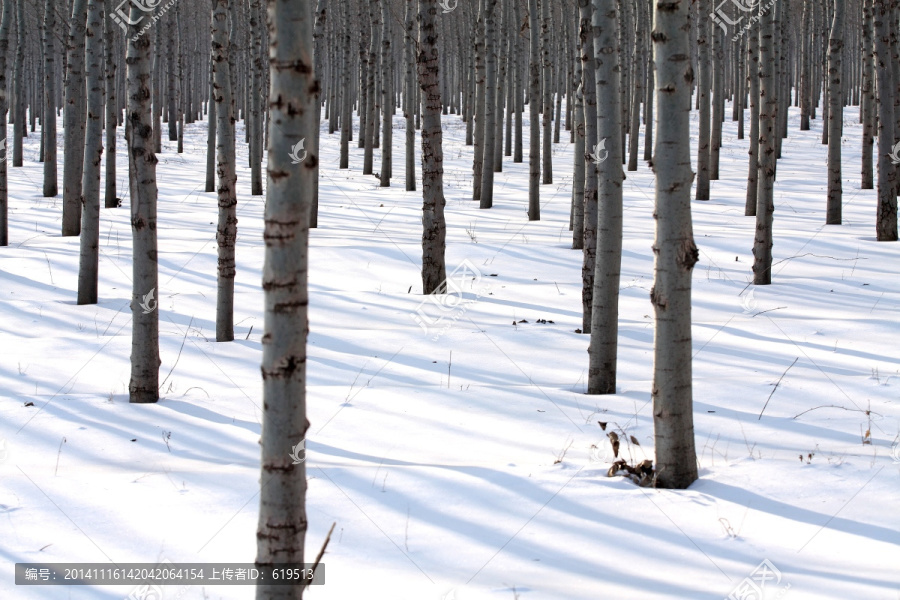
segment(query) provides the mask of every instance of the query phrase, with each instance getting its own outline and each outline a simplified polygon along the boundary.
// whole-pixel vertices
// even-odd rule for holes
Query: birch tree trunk
[[[435,22],[438,9],[436,0],[418,0],[418,54],[417,63],[419,87],[422,93],[422,127],[421,132],[423,187],[423,236],[422,240],[423,254],[422,268],[423,294],[446,293],[445,245],[446,227],[444,216],[445,199],[443,192],[443,161],[441,115],[442,104],[439,83],[439,64],[438,33]]]
[[[218,251],[216,324],[216,341],[233,341],[234,280],[235,276],[235,244],[237,231],[236,204],[236,178],[234,124],[234,99],[232,94],[229,58],[229,30],[234,26],[231,16],[230,0],[213,0],[212,48],[217,125],[217,190],[219,213],[216,239]]]
[[[57,146],[56,139],[56,71],[55,67],[56,57],[55,15],[54,0],[45,0],[44,11],[43,41],[44,61],[43,117],[41,121],[43,150],[42,155],[44,164],[43,175],[43,188],[42,192],[44,197],[52,197],[58,194]]]
[[[763,13],[759,26],[760,43],[759,48],[759,77],[760,83],[759,100],[760,106],[759,123],[758,191],[757,196],[756,229],[753,250],[754,259],[753,270],[753,283],[757,285],[767,285],[771,283],[771,274],[773,235],[772,228],[774,207],[775,146],[777,106],[777,82],[774,76],[774,36],[776,29],[775,6]]]
[[[392,60],[391,55],[391,39],[390,16],[388,4],[388,0],[382,0],[381,15],[383,31],[381,53],[381,95],[382,117],[382,130],[380,187],[389,187],[392,174],[392,129],[393,95],[392,83],[393,73],[391,67]]]
[[[529,176],[529,194],[528,215],[529,221],[540,220],[540,192],[539,188],[541,167],[540,160],[540,125],[539,121],[541,96],[541,73],[538,22],[538,0],[528,0],[528,20],[530,47],[530,80],[529,99],[530,121]]]
[[[140,26],[138,22],[145,13],[132,3],[129,19],[137,24],[129,26],[127,37],[127,96],[126,139],[129,161],[129,178],[133,248],[132,332],[131,375],[129,386],[130,403],[153,403],[158,401],[160,355],[159,350],[159,313],[157,309],[160,292],[158,285],[156,156],[153,150],[152,123],[150,111],[151,95],[151,44],[149,35],[137,36]]]
[[[368,55],[367,89],[366,126],[364,156],[363,174],[373,174],[373,159],[378,133],[377,129],[378,115],[377,109],[378,101],[376,97],[376,76],[379,66],[378,59],[382,38],[381,16],[380,9],[380,0],[371,0],[368,4],[370,27],[371,34]]]
[[[709,22],[710,0],[700,0],[698,6],[698,65],[699,77],[697,87],[697,93],[699,105],[699,131],[697,169],[697,183],[695,199],[700,200],[709,200],[710,194],[709,171],[710,149],[709,145],[710,139],[710,81],[711,69],[709,51]]]
[[[103,26],[103,36],[105,44],[105,64],[106,68],[105,79],[105,118],[106,140],[105,183],[105,197],[104,204],[105,208],[116,208],[120,206],[121,202],[117,196],[116,143],[116,135],[118,108],[118,102],[116,91],[117,47],[113,28],[110,23],[111,19],[102,16]]]
[[[874,189],[873,152],[876,114],[875,93],[874,49],[873,0],[863,0],[863,32],[862,41],[863,67],[861,87],[861,119],[863,126],[861,172],[861,189]]]
[[[318,157],[308,151],[304,160],[296,163],[291,157],[298,140],[312,137],[311,130],[319,127],[315,106],[319,85],[314,69],[312,10],[308,0],[268,0],[269,62],[270,83],[268,105],[270,117],[264,235],[265,253],[263,284],[265,303],[265,332],[262,339],[263,417],[261,442],[261,481],[256,566],[270,566],[280,563],[303,563],[307,528],[306,497],[307,483],[305,462],[291,459],[291,450],[304,441],[309,425],[306,414],[306,381],[308,321],[308,250],[309,222]],[[303,597],[303,584],[292,585],[257,584],[256,600],[297,600]]]
[[[261,15],[260,0],[250,0],[249,9],[249,29],[251,33],[250,59],[248,67],[251,72],[251,87],[249,91],[250,99],[248,126],[250,141],[251,195],[263,195],[262,176],[262,115],[263,62],[261,48],[263,26],[259,21]],[[317,147],[318,135],[311,146]],[[321,12],[324,21],[324,6]]]
[[[623,218],[623,147],[619,139],[622,128],[619,59],[622,53],[619,42],[617,0],[593,0],[593,38],[596,72],[597,105],[605,108],[597,111],[597,140],[608,140],[608,155],[598,164],[597,236],[591,315],[591,336],[589,348],[588,394],[614,394],[616,386],[618,316],[618,302],[622,252]]]
[[[572,214],[573,249],[583,249],[584,241],[584,203],[585,173],[587,158],[585,143],[586,136],[585,123],[585,114],[583,92],[583,45],[588,37],[587,31],[583,31],[581,24],[583,17],[582,4],[589,4],[590,0],[579,0],[579,18],[577,22],[576,39],[576,53],[573,72],[574,77],[573,86],[574,95],[573,122],[574,149],[573,153]],[[587,16],[588,25],[591,19]],[[592,56],[592,43],[590,48]]]
[[[754,29],[749,32],[748,49],[748,68],[750,115],[750,126],[749,151],[747,187],[745,199],[745,216],[756,216],[758,188],[759,127],[760,103],[761,99],[759,93],[759,36],[762,29],[758,22]],[[760,8],[762,4],[758,3],[753,13],[757,17],[761,17]]]
[[[541,22],[541,51],[543,82],[543,115],[542,124],[543,128],[542,183],[549,184],[553,183],[552,169],[551,135],[553,106],[552,101],[552,65],[550,61],[550,0],[540,0],[542,17]],[[531,101],[536,103],[540,95]]]
[[[14,139],[13,148],[13,167],[21,167],[23,163],[23,139],[26,134],[26,95],[24,74],[25,70],[25,47],[26,43],[25,26],[24,0],[15,0],[17,37],[16,44],[16,58],[14,76],[16,94],[15,105]],[[31,104],[31,113],[35,113],[35,105]]]
[[[87,109],[81,191],[82,218],[80,240],[80,258],[77,299],[78,304],[97,304],[98,286],[100,191],[104,107],[103,46],[102,34],[105,9],[105,0],[88,0],[85,40]]]
[[[692,177],[690,152],[690,104],[693,75],[690,58],[689,3],[685,0],[655,3],[653,39],[656,69],[658,118],[654,153],[656,237],[653,247],[655,257],[654,280],[651,298],[655,313],[655,330],[652,392],[656,453],[656,487],[685,489],[698,478],[692,409],[691,274],[699,254],[693,238],[690,203]]]
[[[496,107],[497,51],[497,30],[495,20],[495,10],[498,0],[484,0],[484,60],[485,66],[483,144],[481,180],[480,209],[492,208],[492,197],[494,178],[494,161],[496,138],[495,133],[497,116],[495,112]]]
[[[897,167],[891,161],[892,146],[898,132],[894,131],[895,119],[893,103],[886,100],[885,90],[893,90],[895,85],[893,79],[890,34],[892,26],[897,26],[891,7],[891,0],[874,0],[875,67],[880,100],[878,104],[878,137],[876,235],[878,241],[898,241],[896,192],[898,188]]]
[[[350,52],[351,36],[349,17],[349,7],[340,4],[343,42],[342,101],[340,150],[339,169],[349,169],[349,146],[352,129],[352,111],[353,97],[351,86],[352,70],[351,56]]]
[[[583,106],[584,110],[585,146],[582,158],[584,162],[582,247],[583,251],[582,278],[582,333],[591,334],[596,252],[597,230],[598,221],[597,214],[598,180],[597,161],[607,155],[606,151],[598,141],[597,131],[598,121],[595,44],[594,43],[593,6],[591,0],[578,0],[580,19]]]
[[[6,143],[7,133],[7,112],[9,108],[8,80],[6,76],[9,41],[9,32],[11,27],[13,0],[2,0],[2,15],[0,22],[0,135],[4,141],[4,151],[0,157],[0,247],[8,246],[8,180],[7,176],[9,148]]]
[[[413,113],[418,111],[419,107],[415,104],[415,59],[413,43],[416,36],[414,14],[414,0],[405,0],[405,30],[404,49],[405,83],[403,97],[405,121],[406,148],[405,159],[405,169],[406,191],[416,191],[415,154],[415,130]]]
[[[217,136],[217,106],[214,82],[214,63],[211,55],[209,63],[208,76],[208,85],[209,99],[207,103],[208,130],[207,143],[205,192],[215,192],[216,158]]]
[[[473,201],[481,201],[483,178],[484,146],[486,139],[485,131],[486,105],[485,99],[487,83],[486,79],[485,42],[485,30],[486,24],[485,14],[486,8],[485,3],[494,0],[479,0],[477,18],[475,25],[475,45],[474,49],[475,61],[475,105],[473,113],[474,122],[473,153]]]
[[[829,115],[827,125],[829,132],[829,140],[827,158],[828,179],[826,224],[841,224],[842,218],[841,148],[843,117],[843,95],[842,78],[843,72],[842,63],[843,41],[844,0],[834,0],[833,21],[829,41],[828,69],[829,81]]]
[[[73,0],[66,58],[67,71],[65,80],[64,121],[63,203],[62,228],[62,236],[76,236],[80,234],[81,218],[81,202],[82,174],[84,155],[85,123],[85,89],[84,68],[86,0]]]

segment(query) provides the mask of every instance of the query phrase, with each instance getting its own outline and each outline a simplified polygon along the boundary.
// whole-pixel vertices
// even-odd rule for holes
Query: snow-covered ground
[[[794,108],[776,183],[773,286],[749,287],[754,218],[743,216],[748,140],[736,140],[736,123],[725,120],[720,179],[712,183],[712,201],[693,203],[694,232],[701,253],[693,281],[694,407],[700,478],[688,491],[651,490],[605,474],[613,457],[606,431],[638,440],[622,446],[626,459],[654,458],[651,408],[653,176],[644,162],[625,182],[625,234],[621,292],[619,382],[616,396],[585,396],[588,338],[575,332],[581,323],[581,252],[572,250],[568,223],[573,146],[554,144],[554,184],[541,187],[542,221],[527,222],[527,165],[505,159],[492,210],[480,210],[471,198],[471,155],[458,117],[444,116],[447,263],[456,292],[439,307],[421,296],[421,194],[403,191],[403,121],[394,120],[394,181],[389,189],[361,173],[362,153],[352,142],[350,171],[338,170],[338,135],[323,134],[319,228],[311,233],[307,557],[313,558],[333,522],[336,528],[325,557],[326,585],[309,589],[309,599],[414,600],[658,598],[721,599],[765,578],[764,597],[900,599],[900,501],[898,309],[900,305],[900,245],[874,242],[875,193],[859,190],[859,110],[851,106],[844,115],[844,225],[825,227],[826,156],[819,119],[801,133]],[[76,306],[78,239],[59,236],[61,198],[42,198],[37,135],[26,139],[26,166],[10,170],[10,246],[0,250],[0,433],[6,452],[0,471],[0,598],[121,600],[131,587],[16,587],[11,574],[14,562],[252,562],[255,557],[259,475],[262,198],[250,196],[247,150],[239,123],[239,188],[235,342],[214,342],[216,197],[203,191],[206,125],[189,125],[184,155],[166,140],[158,169],[162,401],[155,405],[129,405],[131,238],[128,207],[101,210],[100,304]],[[250,599],[253,588],[209,586],[167,587],[165,598]],[[119,143],[120,195],[127,195],[125,156]]]

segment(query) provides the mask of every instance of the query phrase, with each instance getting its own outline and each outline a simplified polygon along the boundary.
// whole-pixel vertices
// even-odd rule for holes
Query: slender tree
[[[622,123],[619,59],[621,53],[616,0],[593,0],[593,39],[596,68],[595,80],[597,105],[602,108],[597,111],[597,139],[608,141],[607,154],[598,166],[597,235],[592,297],[588,381],[588,394],[615,394],[616,382],[618,320],[618,303],[622,250],[623,220],[623,147],[619,140]]]
[[[423,99],[421,140],[422,150],[423,228],[422,246],[423,250],[422,270],[423,294],[445,293],[446,289],[445,247],[446,227],[444,216],[445,200],[443,190],[443,155],[441,117],[442,102],[439,83],[439,59],[438,32],[435,24],[438,7],[436,0],[418,0],[418,56],[417,61],[418,79]]]
[[[233,25],[231,0],[214,0],[212,16],[212,49],[217,125],[217,169],[218,185],[217,189],[219,213],[216,238],[218,250],[216,324],[216,341],[232,341],[234,337],[233,327],[235,260],[235,246],[237,230],[236,203],[236,179],[234,124],[234,104],[229,59],[230,49],[229,32]]]
[[[119,110],[116,92],[117,52],[115,34],[115,28],[111,23],[111,19],[103,15],[103,37],[105,44],[105,117],[106,139],[105,190],[104,208],[117,208],[121,203],[117,196],[116,143],[116,133]]]
[[[492,207],[494,177],[494,167],[495,144],[499,143],[495,136],[496,121],[498,117],[495,111],[496,103],[497,54],[496,0],[484,0],[483,18],[484,22],[484,57],[485,67],[484,106],[483,110],[484,124],[483,159],[482,163],[481,178],[480,208],[485,209]]]
[[[304,441],[309,425],[306,414],[306,382],[308,319],[308,248],[309,224],[318,157],[308,151],[304,160],[296,162],[294,148],[299,139],[312,138],[311,130],[318,127],[315,105],[319,85],[314,69],[312,8],[307,0],[268,0],[269,80],[268,106],[270,119],[264,236],[265,246],[263,285],[265,304],[265,332],[262,339],[263,418],[261,441],[261,480],[256,565],[269,567],[279,563],[303,563],[307,520],[305,504],[307,485],[305,462],[290,458],[292,450]],[[304,584],[278,585],[274,582],[263,582],[256,586],[256,600],[297,600],[302,598]]]
[[[136,5],[131,4],[130,21],[136,24],[129,26],[127,46],[127,102],[126,139],[129,161],[129,180],[133,244],[132,293],[132,334],[131,377],[129,385],[130,403],[152,403],[158,401],[160,356],[159,351],[159,322],[157,305],[160,294],[158,278],[157,211],[156,156],[153,150],[151,108],[151,38],[147,35],[138,35],[141,17],[145,14]]]
[[[26,0],[15,0],[16,28],[16,55],[14,71],[14,84],[16,93],[15,106],[14,140],[13,145],[13,167],[21,167],[23,163],[23,138],[26,134],[26,110],[27,98],[25,86],[25,56],[26,36],[24,4]],[[35,111],[32,105],[32,116]]]
[[[826,224],[842,224],[841,146],[843,123],[844,90],[842,84],[843,69],[842,64],[844,8],[844,0],[834,0],[833,20],[829,40],[828,65],[828,87],[829,114],[827,125],[829,132],[829,138],[827,158],[828,179]]]
[[[0,154],[0,247],[8,245],[8,181],[7,177],[9,148],[7,144],[7,112],[9,108],[8,95],[7,63],[9,40],[13,9],[13,0],[2,0],[2,17],[0,17],[0,133],[4,145]]]
[[[86,126],[84,138],[85,143],[82,173],[81,211],[80,258],[77,300],[78,304],[96,304],[98,299],[98,282],[100,203],[100,179],[103,148],[104,87],[103,68],[103,39],[102,35],[105,7],[105,0],[88,0],[85,41],[87,101]]]
[[[898,241],[897,214],[897,200],[896,195],[898,188],[897,168],[891,161],[892,147],[897,133],[894,129],[895,119],[893,103],[888,99],[894,87],[890,39],[892,24],[896,26],[897,22],[893,12],[891,0],[874,0],[875,68],[879,93],[878,112],[877,208],[876,213],[876,237],[878,241]]]
[[[710,175],[709,171],[710,151],[710,88],[711,70],[709,44],[709,22],[710,0],[699,0],[698,7],[698,28],[697,39],[699,76],[697,86],[697,97],[699,104],[699,134],[698,147],[696,200],[710,200]],[[659,65],[657,61],[657,70]]]
[[[756,229],[753,250],[754,259],[753,268],[753,283],[757,285],[766,285],[771,283],[772,250],[773,242],[774,186],[776,161],[775,156],[776,119],[778,102],[774,69],[774,39],[777,23],[775,18],[776,6],[761,12],[762,16],[759,26],[759,78],[760,82],[759,97],[759,130],[758,183],[756,221]]]
[[[62,236],[79,236],[81,223],[81,209],[82,173],[85,147],[85,79],[84,75],[85,47],[86,0],[73,0],[71,7],[71,17],[66,58],[65,98],[63,119],[64,149],[63,176],[63,195]]]
[[[528,21],[530,48],[529,86],[530,132],[529,163],[529,178],[528,217],[530,221],[540,220],[540,192],[539,188],[541,167],[540,160],[540,125],[539,121],[541,97],[541,70],[539,44],[540,34],[538,30],[538,0],[528,0]]]
[[[651,299],[655,312],[655,329],[652,391],[656,454],[657,487],[684,489],[698,478],[692,409],[691,274],[699,254],[693,238],[690,203],[690,194],[693,177],[690,156],[690,98],[693,76],[690,58],[689,3],[685,0],[655,3],[654,24],[652,34],[656,69],[658,117],[656,127],[656,146],[654,151],[656,236],[653,248],[655,257],[654,278]]]
[[[58,184],[56,126],[56,40],[55,29],[56,25],[54,0],[45,0],[43,32],[44,63],[43,116],[41,121],[42,131],[42,154],[44,165],[43,176],[43,197],[52,197],[58,195]]]

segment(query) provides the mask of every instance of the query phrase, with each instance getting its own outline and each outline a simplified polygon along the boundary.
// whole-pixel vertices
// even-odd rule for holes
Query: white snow
[[[900,245],[874,242],[875,191],[859,189],[860,129],[857,106],[846,109],[843,152],[844,225],[825,227],[826,156],[819,118],[803,133],[794,107],[776,182],[773,286],[748,287],[755,219],[743,216],[748,139],[739,140],[727,107],[720,180],[712,182],[712,202],[692,202],[695,237],[701,253],[693,281],[694,407],[700,479],[685,492],[640,488],[620,477],[606,478],[613,451],[598,422],[641,443],[621,446],[626,459],[653,459],[652,377],[653,177],[645,162],[626,181],[617,395],[585,396],[588,338],[573,331],[581,325],[581,252],[572,250],[568,226],[572,157],[567,131],[553,148],[554,184],[541,186],[542,221],[527,222],[527,163],[504,162],[491,211],[471,201],[471,154],[458,116],[444,116],[447,263],[464,304],[443,309],[427,301],[418,318],[444,318],[425,333],[413,318],[421,303],[421,192],[403,192],[403,119],[395,116],[392,188],[361,174],[362,151],[351,142],[351,170],[338,170],[338,139],[323,123],[319,228],[311,232],[307,557],[312,561],[333,521],[337,524],[325,558],[326,585],[308,590],[309,599],[473,600],[478,599],[725,598],[766,559],[779,575],[767,581],[765,598],[900,598],[898,335]],[[0,250],[0,432],[8,450],[0,469],[0,599],[123,599],[132,587],[16,587],[11,573],[15,562],[254,562],[259,481],[262,197],[251,197],[242,123],[238,125],[239,188],[235,342],[214,342],[216,194],[203,192],[206,125],[188,125],[184,155],[165,139],[159,167],[160,328],[162,399],[157,405],[128,404],[131,247],[124,142],[119,138],[119,188],[125,206],[101,211],[100,304],[76,306],[78,238],[60,238],[61,197],[42,198],[37,134],[28,134],[25,168],[10,169],[10,246]],[[253,587],[167,587],[165,598],[250,599]]]

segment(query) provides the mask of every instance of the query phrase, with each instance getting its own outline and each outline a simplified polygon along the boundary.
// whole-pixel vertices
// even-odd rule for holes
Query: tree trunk
[[[759,37],[761,28],[758,22],[754,29],[749,32],[748,47],[748,70],[750,113],[750,129],[748,171],[747,186],[745,204],[745,216],[756,216],[758,188],[759,126],[760,105],[759,86]],[[760,12],[761,3],[758,3],[753,15],[758,18],[762,16]]]
[[[308,320],[308,250],[309,224],[318,157],[307,149],[305,159],[299,162],[292,158],[298,141],[310,136],[310,131],[317,127],[315,104],[319,86],[313,63],[313,27],[310,0],[268,0],[269,60],[270,87],[267,104],[271,121],[269,136],[264,234],[265,250],[263,285],[265,304],[265,332],[262,339],[263,417],[261,441],[261,477],[256,566],[271,566],[281,563],[303,563],[307,520],[305,504],[307,486],[304,443],[309,424],[306,414],[306,383]],[[292,585],[277,585],[273,582],[256,585],[256,600],[299,600],[305,588],[300,581]]]
[[[587,335],[591,333],[597,234],[598,160],[608,158],[605,147],[608,140],[598,143],[597,129],[598,123],[595,42],[594,44],[593,6],[591,0],[579,0],[582,71],[582,86],[584,114],[585,141],[582,158],[584,162],[582,247],[583,251],[582,278],[582,332]]]
[[[608,142],[608,155],[598,165],[597,234],[591,315],[588,382],[587,394],[614,394],[616,389],[617,344],[618,324],[618,303],[622,250],[623,220],[623,147],[619,138],[622,127],[622,117],[618,58],[622,54],[618,29],[617,0],[593,0],[594,56],[603,58],[596,61],[596,103],[605,109],[597,111],[597,139]]]
[[[656,452],[656,487],[686,489],[698,476],[692,411],[691,273],[699,255],[692,233],[690,194],[693,176],[690,157],[690,100],[693,75],[690,59],[689,4],[684,0],[655,3],[654,28],[652,36],[657,74],[657,104],[659,113],[654,154],[656,235],[653,250],[655,255],[654,280],[651,298],[655,313],[655,331],[652,393]]]
[[[405,0],[405,30],[404,49],[405,83],[403,95],[406,140],[405,169],[406,191],[416,191],[415,154],[415,141],[414,112],[418,112],[419,108],[415,102],[415,52],[413,44],[416,34],[414,15],[414,0]]]
[[[262,126],[263,60],[261,48],[263,26],[260,22],[261,13],[260,0],[250,0],[249,11],[249,30],[251,34],[251,45],[249,49],[250,54],[248,68],[251,73],[251,86],[249,90],[250,99],[249,114],[249,134],[250,140],[249,155],[251,174],[251,195],[263,195],[262,174]],[[318,126],[314,131],[314,139],[311,147],[317,150],[318,146]],[[316,12],[324,22],[324,5],[321,10]],[[324,0],[320,0],[320,4],[324,4]]]
[[[418,78],[423,100],[422,130],[421,134],[423,186],[423,236],[422,240],[423,254],[422,268],[423,294],[446,293],[445,241],[446,227],[444,215],[442,131],[441,126],[441,97],[439,85],[439,63],[438,34],[435,24],[437,9],[437,0],[418,0]]]
[[[85,41],[87,106],[81,193],[82,215],[80,242],[80,257],[77,304],[96,304],[98,299],[100,185],[101,163],[103,151],[104,84],[103,71],[103,21],[105,21],[105,0],[88,0]]]
[[[391,50],[391,22],[389,8],[387,4],[388,0],[382,0],[382,19],[383,29],[381,55],[381,80],[382,130],[380,187],[389,187],[392,174],[392,136],[393,90],[392,82],[393,78]]]
[[[371,34],[368,55],[367,84],[366,126],[364,156],[363,174],[373,174],[373,159],[378,133],[377,127],[378,117],[376,91],[376,78],[379,66],[378,59],[381,43],[382,32],[380,6],[381,0],[371,0],[368,4],[370,28]]]
[[[2,17],[0,17],[0,134],[4,142],[4,151],[0,157],[0,247],[8,246],[9,242],[8,235],[8,180],[7,176],[9,148],[6,141],[7,135],[7,112],[9,108],[9,101],[7,73],[7,64],[9,41],[9,32],[11,27],[13,0],[2,0]]]
[[[495,10],[498,0],[484,0],[483,18],[484,24],[484,60],[485,68],[484,107],[483,111],[484,119],[483,129],[484,135],[482,147],[483,151],[481,177],[480,209],[492,208],[492,197],[494,177],[494,159],[496,139],[495,135],[496,123],[496,98],[497,60],[496,43],[497,31],[495,20]]]
[[[581,10],[577,24],[576,38],[577,42],[573,73],[574,77],[573,86],[574,93],[573,124],[574,147],[573,158],[572,204],[571,213],[571,229],[573,233],[572,249],[583,249],[584,243],[584,198],[586,159],[587,155],[585,145],[586,134],[585,127],[585,115],[583,91],[583,43],[590,43],[590,54],[593,55],[593,46],[589,39],[589,34],[587,30],[582,28],[581,14],[585,11]],[[588,4],[590,0],[579,0],[579,9],[583,3]],[[588,15],[585,28],[590,25],[590,19]]]
[[[539,121],[541,90],[541,70],[539,49],[538,12],[538,0],[528,0],[528,20],[530,47],[530,79],[529,100],[530,122],[529,175],[529,192],[528,217],[530,221],[540,220],[540,193],[539,188],[541,167],[540,162],[540,125]]]
[[[874,189],[873,154],[876,115],[875,110],[875,93],[873,10],[873,0],[863,0],[863,32],[862,49],[863,67],[861,87],[861,119],[863,127],[861,177],[861,189]]]
[[[894,131],[895,119],[893,103],[885,99],[885,90],[894,90],[890,41],[891,28],[896,25],[891,6],[891,0],[874,0],[875,65],[878,89],[881,100],[878,104],[878,137],[876,235],[878,241],[898,241],[896,192],[898,188],[897,167],[891,161],[892,148],[897,132]]]
[[[710,152],[710,97],[709,99],[711,69],[709,51],[709,22],[710,4],[709,0],[700,0],[698,7],[698,67],[699,75],[697,87],[697,94],[699,105],[699,128],[696,200],[709,200],[710,196],[709,170]]]
[[[215,192],[217,123],[217,104],[215,100],[216,95],[214,85],[214,64],[211,56],[209,63],[209,75],[208,79],[209,97],[207,104],[208,130],[206,162],[206,171],[205,192]]]
[[[774,37],[777,30],[777,23],[775,18],[776,6],[763,13],[759,26],[760,43],[759,48],[759,78],[760,82],[759,101],[759,139],[757,209],[756,214],[756,229],[753,250],[754,260],[753,269],[753,283],[757,285],[767,285],[771,283],[771,276],[773,233],[772,228],[774,208],[775,147],[777,107],[778,103],[777,92],[778,83],[774,76]]]
[[[542,183],[549,184],[553,183],[552,170],[551,132],[553,107],[552,100],[552,65],[550,61],[550,0],[540,0],[542,17],[541,22],[541,48],[543,80],[543,135],[542,140],[543,144]]]
[[[132,334],[131,375],[129,386],[130,403],[152,403],[158,401],[160,355],[159,357],[159,313],[157,309],[160,292],[158,283],[156,155],[153,151],[150,84],[151,74],[151,39],[149,35],[138,36],[140,17],[146,14],[132,3],[129,19],[136,24],[130,26],[127,35],[127,98],[126,141],[129,159],[129,178],[133,248]]]
[[[42,155],[44,164],[43,175],[43,188],[42,192],[44,197],[55,197],[58,193],[57,148],[56,137],[56,71],[55,67],[56,55],[55,15],[54,0],[45,0],[44,13],[43,41],[44,61],[43,117],[41,121],[42,133]]]
[[[16,92],[13,155],[13,167],[21,167],[23,163],[23,139],[26,134],[26,94],[24,74],[25,70],[25,48],[26,44],[24,2],[26,0],[15,0],[17,37],[16,44],[16,58],[14,76],[15,88]],[[31,109],[32,117],[36,111],[33,103]]]
[[[109,18],[102,18],[103,24],[103,35],[105,43],[105,62],[106,66],[105,83],[105,116],[106,138],[105,189],[105,195],[104,204],[105,208],[116,208],[120,206],[121,202],[117,196],[116,143],[116,132],[118,108],[116,90],[117,47],[114,31]]]
[[[828,70],[829,80],[829,116],[827,124],[829,131],[829,142],[827,156],[828,179],[826,224],[841,224],[842,220],[841,142],[842,138],[843,110],[842,65],[844,6],[844,0],[834,0],[833,20],[829,42]]]
[[[85,130],[85,88],[84,69],[86,0],[74,0],[72,4],[71,21],[69,30],[66,63],[64,114],[64,126],[63,199],[62,236],[76,236],[80,234],[81,218],[81,196]]]
[[[235,244],[237,232],[236,203],[236,178],[234,124],[234,99],[232,94],[229,58],[229,31],[232,25],[230,0],[214,0],[212,16],[212,49],[217,125],[217,190],[219,213],[216,239],[218,250],[216,323],[216,341],[233,341],[234,280],[235,276]]]

